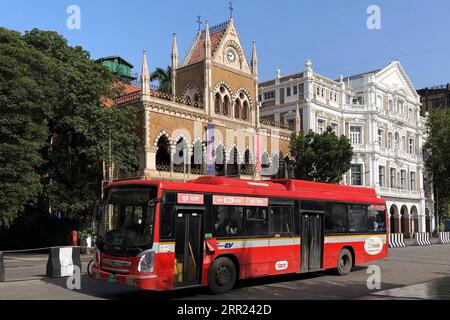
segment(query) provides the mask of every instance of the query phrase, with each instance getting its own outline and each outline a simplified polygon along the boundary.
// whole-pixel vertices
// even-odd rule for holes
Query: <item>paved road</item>
[[[5,276],[5,280],[10,281],[40,279],[45,277],[46,271],[46,266],[48,258],[48,254],[39,254],[31,253],[33,254],[21,253],[8,254],[4,253]],[[92,259],[92,255],[84,254],[81,257],[83,272],[86,272],[88,262]]]
[[[66,279],[55,279],[35,278],[31,280],[0,283],[0,299],[126,299],[202,299],[234,299],[238,300],[249,299],[265,300],[286,299],[418,299],[450,299],[450,245],[431,245],[433,246],[391,249],[389,257],[376,263],[381,269],[382,284],[379,290],[369,290],[366,285],[367,277],[367,266],[359,267],[348,276],[344,277],[335,276],[326,272],[298,275],[290,275],[248,280],[244,282],[230,293],[216,296],[212,295],[204,288],[199,288],[160,293],[148,292],[126,286],[95,281],[83,276],[81,284],[81,290],[69,290],[66,286]],[[21,263],[7,258],[6,263],[6,274],[13,273],[17,277],[22,271],[31,270],[33,263],[43,262],[29,259],[43,259],[38,257],[27,257],[24,262],[31,264],[20,269],[13,267],[11,263]],[[44,264],[39,270],[46,270]],[[83,259],[88,261],[87,257]]]

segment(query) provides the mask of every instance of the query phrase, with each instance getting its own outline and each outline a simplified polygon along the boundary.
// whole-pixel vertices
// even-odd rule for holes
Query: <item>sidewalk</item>
[[[42,279],[46,277],[46,267],[48,259],[48,254],[44,254],[40,253],[36,254],[30,253],[4,253],[5,279],[6,282],[14,281],[37,280]],[[82,269],[82,273],[86,273],[88,262],[92,259],[92,255],[88,254],[81,254]]]

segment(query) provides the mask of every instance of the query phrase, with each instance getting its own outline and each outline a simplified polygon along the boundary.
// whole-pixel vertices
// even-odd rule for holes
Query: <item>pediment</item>
[[[386,67],[375,74],[377,83],[389,90],[396,91],[406,96],[413,98],[417,98],[417,93],[411,81],[398,61],[396,61],[391,63]]]

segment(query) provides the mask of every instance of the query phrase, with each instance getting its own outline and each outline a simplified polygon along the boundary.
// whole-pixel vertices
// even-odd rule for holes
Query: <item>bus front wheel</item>
[[[233,262],[229,258],[223,257],[218,257],[212,264],[209,270],[208,275],[208,285],[211,291],[215,294],[220,294],[229,292],[233,287],[236,281],[236,268]]]
[[[338,255],[337,273],[342,276],[348,275],[351,271],[353,266],[353,258],[351,252],[347,249],[345,248],[340,251],[339,257]]]

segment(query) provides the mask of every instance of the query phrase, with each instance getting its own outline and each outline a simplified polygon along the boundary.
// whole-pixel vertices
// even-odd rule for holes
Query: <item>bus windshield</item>
[[[98,233],[98,238],[97,245],[98,249],[108,254],[122,256],[135,255],[147,249],[151,248],[153,238],[155,207],[151,200],[155,199],[157,195],[156,187],[147,186],[143,187],[135,186],[129,186],[125,187],[116,187],[108,190],[102,210]]]

